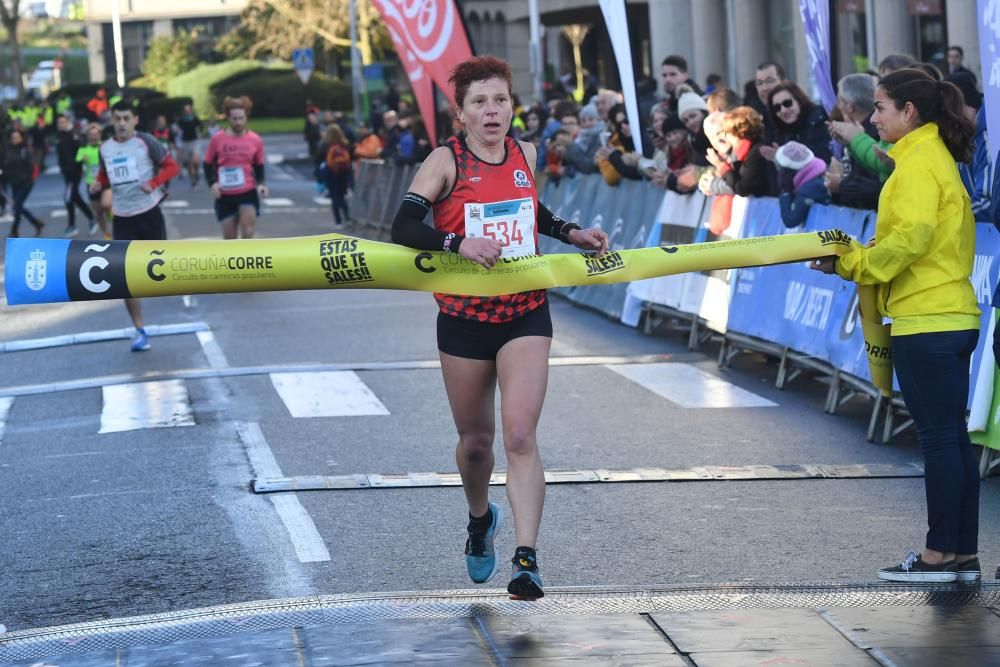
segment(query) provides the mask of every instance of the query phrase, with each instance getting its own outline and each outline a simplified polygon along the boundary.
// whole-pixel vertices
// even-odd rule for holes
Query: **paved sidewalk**
[[[1000,583],[988,582],[979,587],[840,584],[753,587],[730,585],[647,590],[556,589],[538,603],[513,602],[500,591],[473,591],[329,596],[242,604],[6,634],[0,638],[0,660],[15,667],[166,666],[184,665],[271,666],[422,664],[455,665],[593,665],[735,667],[757,665],[843,666],[866,665],[1000,665]]]

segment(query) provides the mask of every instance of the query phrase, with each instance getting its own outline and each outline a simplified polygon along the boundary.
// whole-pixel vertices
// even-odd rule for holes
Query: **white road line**
[[[327,206],[331,205],[332,200],[328,197],[317,196],[313,198],[313,202],[319,205],[323,205]]]
[[[198,306],[198,301],[196,296],[192,295],[184,295],[182,299],[185,309],[190,309],[194,308]]]
[[[775,403],[688,364],[668,363],[655,363],[643,365],[608,365],[607,368],[672,402],[684,408],[732,408],[755,407],[778,407]]]
[[[352,371],[333,371],[313,373],[270,373],[272,383],[293,418],[377,415],[389,415],[390,413],[370,388]]]
[[[289,207],[294,205],[294,203],[291,199],[278,197],[273,197],[269,198],[264,198],[263,202],[264,206],[269,207]]]
[[[50,212],[50,217],[55,218],[63,218],[68,216],[66,209],[57,209]]]
[[[150,428],[159,428],[181,426],[194,426],[195,423],[185,382],[181,380],[168,380],[118,385],[103,386],[103,406],[99,434]]]
[[[58,336],[29,339],[22,339],[0,343],[0,352],[12,352],[64,346],[124,339],[130,339],[135,333],[132,327],[121,329],[103,330],[83,332]],[[163,325],[147,325],[146,330],[149,336],[160,336],[195,333],[209,330],[208,324],[200,322],[167,324]]]
[[[331,560],[329,552],[310,516],[303,507],[295,494],[281,494],[273,496],[271,500],[288,531],[295,551],[300,562],[325,562]]]
[[[300,503],[295,494],[275,494],[271,499],[283,523],[287,529],[297,556],[300,562],[324,562],[330,560],[330,554],[312,519]],[[257,423],[237,423],[238,434],[246,447],[252,470],[256,477],[282,476],[282,474],[272,452]]]
[[[295,206],[287,207],[285,205],[272,207],[265,212],[275,213],[294,214],[329,213],[329,208],[311,207],[299,207]],[[199,209],[194,208],[190,209],[177,209],[170,211],[170,216],[187,215],[215,215],[214,209]],[[184,239],[188,241],[193,239]]]
[[[176,200],[168,199],[160,203],[161,208],[186,208],[190,206],[189,202],[185,200]]]
[[[5,397],[0,399],[0,445],[3,445],[3,439],[6,426],[6,421],[14,401],[14,397]]]
[[[204,353],[211,367],[217,369],[228,368],[229,365],[224,353],[215,338],[211,331],[200,331],[196,334]]]

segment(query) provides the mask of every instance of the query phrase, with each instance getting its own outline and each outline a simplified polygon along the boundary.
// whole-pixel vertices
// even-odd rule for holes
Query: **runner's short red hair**
[[[456,66],[452,72],[449,82],[454,85],[456,103],[458,107],[462,106],[466,95],[471,84],[478,81],[485,81],[492,78],[499,78],[507,84],[508,92],[512,91],[512,73],[510,65],[505,61],[494,56],[487,55],[474,57]]]
[[[249,116],[253,106],[251,99],[246,95],[238,97],[224,97],[223,106],[226,114],[228,117],[229,112],[235,109],[242,109]]]

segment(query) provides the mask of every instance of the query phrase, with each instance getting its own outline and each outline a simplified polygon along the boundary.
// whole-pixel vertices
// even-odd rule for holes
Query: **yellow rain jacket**
[[[836,263],[837,274],[860,284],[877,285],[878,307],[881,314],[892,319],[892,336],[980,329],[979,310],[970,278],[974,263],[975,223],[969,198],[961,180],[956,164],[940,136],[937,123],[927,123],[903,137],[889,152],[896,164],[879,197],[875,242],[872,248],[857,249],[839,258]]]

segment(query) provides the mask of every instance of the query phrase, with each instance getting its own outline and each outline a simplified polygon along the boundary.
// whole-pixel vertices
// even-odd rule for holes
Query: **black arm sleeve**
[[[568,244],[568,233],[574,229],[581,229],[576,223],[568,222],[556,216],[543,204],[539,201],[539,212],[537,217],[539,233],[555,238]]]
[[[215,165],[206,161],[207,162],[203,162],[203,167],[207,183],[209,187],[215,184],[217,180],[217,176],[216,172]]]
[[[391,239],[394,243],[421,250],[433,250],[438,251],[445,250],[456,253],[464,236],[453,234],[447,234],[428,225],[423,222],[431,207],[431,202],[418,194],[408,192],[404,197],[395,217],[391,229]]]
[[[262,163],[262,165],[253,165],[253,171],[256,185],[263,185],[265,182],[265,167]]]

